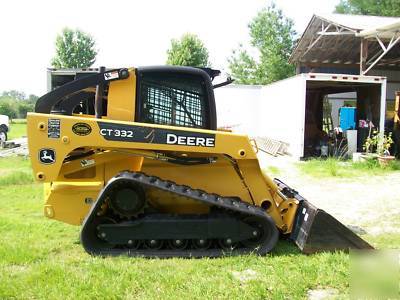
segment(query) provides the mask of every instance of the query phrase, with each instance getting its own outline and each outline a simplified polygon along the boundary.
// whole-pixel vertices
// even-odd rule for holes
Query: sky
[[[267,6],[269,0],[185,0],[141,0],[115,0],[111,1],[93,0],[44,1],[40,0],[15,0],[2,2],[2,15],[0,19],[0,37],[1,41],[0,54],[0,92],[13,89],[40,96],[46,92],[46,71],[55,52],[55,39],[64,27],[78,28],[89,33],[94,37],[98,51],[97,60],[93,66],[120,67],[127,67],[165,64],[167,51],[172,38],[178,38],[188,31],[197,34],[209,51],[212,67],[228,73],[227,59],[240,42],[246,45],[249,40],[247,25],[260,9]],[[275,0],[276,5],[283,10],[283,13],[294,21],[296,31],[302,33],[314,13],[319,14],[331,13],[339,0]]]

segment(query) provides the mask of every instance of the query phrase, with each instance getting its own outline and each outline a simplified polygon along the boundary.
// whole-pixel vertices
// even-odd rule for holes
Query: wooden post
[[[296,75],[301,73],[301,67],[300,63],[297,63],[296,66]]]
[[[395,99],[395,103],[394,118],[394,123],[399,125],[400,127],[400,110],[399,112],[400,104],[400,91],[396,91],[395,95],[396,95]]]
[[[395,106],[394,124],[393,133],[393,137],[395,148],[394,146],[395,153],[391,153],[394,154],[395,154],[398,159],[400,156],[400,113],[399,109],[400,101],[400,91],[396,91]]]
[[[368,40],[361,38],[360,49],[360,75],[365,75],[364,72],[366,69],[366,63],[368,55]]]

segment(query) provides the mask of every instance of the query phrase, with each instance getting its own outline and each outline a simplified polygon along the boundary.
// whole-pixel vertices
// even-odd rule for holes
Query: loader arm
[[[84,77],[79,80],[76,80],[66,84],[46,94],[38,99],[35,106],[35,112],[40,113],[45,113],[50,114],[56,105],[63,101],[67,99],[71,102],[68,98],[88,88],[103,84],[107,82],[118,80],[125,79],[129,77],[129,73],[128,69],[116,69],[112,70],[107,70],[107,72],[90,75]]]
[[[27,117],[30,153],[39,153],[32,157],[32,167],[37,180],[48,183],[57,182],[66,182],[71,174],[78,173],[82,171],[101,167],[107,173],[107,162],[124,161],[134,158],[135,163],[138,157],[143,157],[141,170],[152,169],[152,174],[163,176],[170,172],[169,178],[177,180],[181,183],[223,195],[239,195],[247,201],[260,207],[268,207],[267,212],[273,217],[277,227],[281,229],[283,233],[290,233],[298,202],[296,199],[284,199],[279,195],[277,186],[272,180],[261,172],[255,152],[247,136],[239,135],[227,132],[184,128],[131,122],[118,122],[111,120],[102,120],[72,116],[57,116],[62,134],[59,140],[49,137],[49,127],[54,121],[55,115],[32,113]],[[182,164],[171,162],[178,157],[189,161],[200,157],[209,163],[191,165],[192,169],[201,169],[205,178],[226,172],[231,176],[225,176],[219,179],[218,185],[209,188],[210,183],[195,183],[199,178],[179,178],[171,174],[171,169],[182,169]],[[60,220],[79,225],[88,211],[89,207],[85,202],[85,197],[82,197],[80,213],[74,212],[73,219],[64,219],[65,216],[54,213]],[[54,150],[55,158],[54,164],[43,164],[40,160],[40,154],[44,146]],[[80,156],[76,159],[69,158],[75,149],[102,149],[87,156]],[[84,124],[92,132],[87,135],[78,135],[73,131],[77,124]],[[127,163],[126,168],[137,171],[134,164],[130,167]],[[110,178],[105,177],[101,181],[104,185]],[[155,164],[162,165],[155,170]],[[188,147],[187,141],[194,145]],[[286,211],[281,214],[280,209]],[[232,182],[239,183],[233,186]],[[91,160],[90,164],[84,163]],[[176,174],[182,173],[176,170]],[[292,215],[288,218],[283,216]]]

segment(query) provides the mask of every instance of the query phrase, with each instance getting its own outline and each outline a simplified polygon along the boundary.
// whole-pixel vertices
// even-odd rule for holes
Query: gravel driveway
[[[298,171],[294,161],[287,157],[274,157],[264,154],[260,154],[259,157],[262,169],[272,166],[279,168],[280,172],[279,179],[298,191],[304,197],[316,206],[325,210],[347,226],[358,227],[371,235],[377,235],[385,233],[400,233],[399,214],[400,216],[400,172],[394,172],[387,175],[371,176],[352,178],[317,178],[305,176]]]

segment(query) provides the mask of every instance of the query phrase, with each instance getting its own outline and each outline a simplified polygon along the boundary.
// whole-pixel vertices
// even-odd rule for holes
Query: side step
[[[296,216],[293,230],[290,238],[293,240],[303,253],[309,254],[326,251],[335,251],[340,250],[345,251],[349,251],[349,249],[374,249],[371,245],[361,238],[356,234],[335,218],[323,210],[317,208],[301,196],[295,191],[279,180],[274,180],[280,189],[285,190],[286,194],[289,191],[300,203]]]

